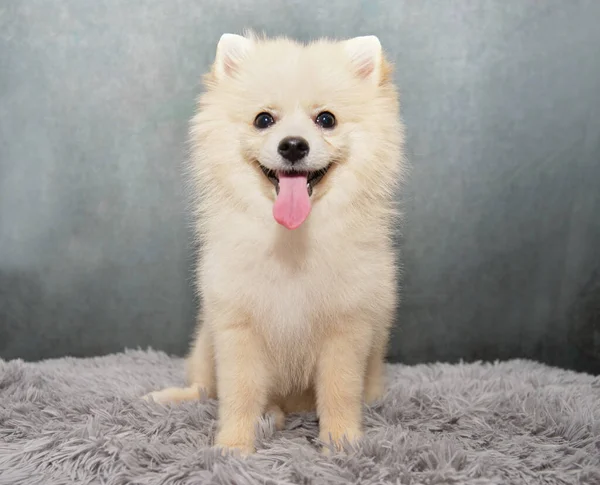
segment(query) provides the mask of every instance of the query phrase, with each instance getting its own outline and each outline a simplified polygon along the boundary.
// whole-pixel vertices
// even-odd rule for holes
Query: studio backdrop
[[[273,35],[284,34],[303,40],[324,36],[341,38],[376,33],[395,65],[407,135],[407,155],[413,168],[400,200],[406,217],[396,236],[403,263],[402,300],[388,357],[406,363],[523,357],[600,373],[600,28],[600,2],[593,0],[527,2],[520,0],[486,1],[330,0],[326,1],[212,0],[56,0],[3,0],[0,6],[0,358],[35,360],[65,355],[88,356],[147,346],[177,354],[185,353],[194,324],[197,303],[193,292],[193,250],[182,168],[187,152],[187,132],[202,74],[209,68],[220,34],[251,28]]]

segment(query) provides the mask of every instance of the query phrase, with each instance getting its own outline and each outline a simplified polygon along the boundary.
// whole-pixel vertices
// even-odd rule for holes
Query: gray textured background
[[[485,1],[304,1],[239,0],[233,1],[1,0],[0,13],[0,357],[37,359],[55,356],[104,354],[127,347],[150,346],[176,353],[184,352],[194,322],[195,304],[191,283],[191,252],[181,167],[186,151],[186,133],[201,75],[211,63],[219,34],[249,27],[306,39],[323,35],[344,37],[375,32],[396,63],[413,172],[403,198],[407,219],[400,242],[405,260],[403,298],[390,357],[410,363],[418,361],[528,357],[563,366],[600,372],[600,28],[600,2],[593,0],[526,2],[521,0]]]

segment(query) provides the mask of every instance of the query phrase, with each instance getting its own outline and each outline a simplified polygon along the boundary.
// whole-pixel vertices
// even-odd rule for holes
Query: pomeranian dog
[[[161,403],[198,399],[202,393],[219,400],[219,423],[215,446],[251,453],[255,450],[255,427],[262,414],[273,413],[276,427],[284,426],[284,413],[317,410],[324,452],[339,449],[361,437],[362,405],[381,398],[384,388],[384,360],[396,302],[396,264],[392,238],[396,221],[394,194],[403,172],[403,133],[396,90],[391,79],[391,68],[375,35],[341,41],[321,40],[305,45],[282,37],[273,39],[225,34],[219,41],[212,70],[205,76],[205,90],[191,124],[192,157],[189,171],[198,197],[194,204],[201,247],[197,266],[197,287],[201,300],[198,330],[187,361],[188,387],[163,389],[146,396]]]

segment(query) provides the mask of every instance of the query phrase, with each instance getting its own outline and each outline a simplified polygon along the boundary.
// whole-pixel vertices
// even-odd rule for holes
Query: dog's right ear
[[[216,55],[214,66],[214,74],[217,81],[219,81],[226,77],[234,75],[241,60],[245,57],[252,46],[254,40],[240,35],[226,33],[222,35],[217,46]]]

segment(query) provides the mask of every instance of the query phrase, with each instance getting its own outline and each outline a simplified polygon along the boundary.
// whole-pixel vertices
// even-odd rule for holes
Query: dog
[[[343,449],[345,444],[354,443],[362,435],[362,405],[381,399],[384,389],[384,360],[397,300],[397,262],[392,239],[398,221],[394,195],[404,175],[403,132],[397,92],[391,77],[392,71],[376,35],[340,40],[319,40],[305,45],[291,39],[225,34],[219,40],[212,69],[204,78],[205,89],[190,127],[191,152],[189,174],[195,196],[193,205],[200,248],[197,267],[197,288],[201,302],[197,332],[187,360],[188,387],[163,389],[145,397],[163,403],[198,399],[202,393],[218,400],[219,425],[214,445],[248,454],[255,452],[255,427],[262,414],[272,413],[276,427],[283,427],[286,413],[316,410],[319,420],[319,438],[325,452]]]

